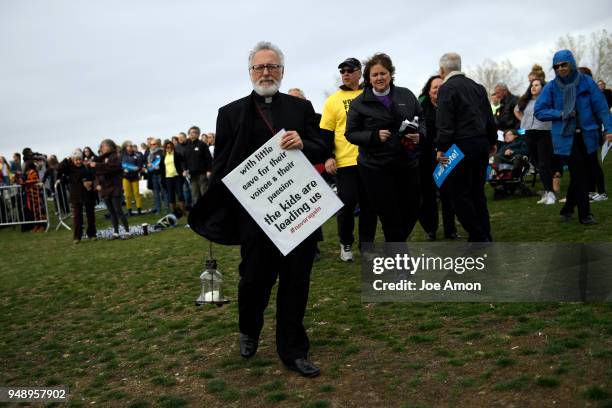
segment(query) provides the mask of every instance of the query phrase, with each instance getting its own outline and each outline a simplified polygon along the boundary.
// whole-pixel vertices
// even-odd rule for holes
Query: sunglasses
[[[349,74],[355,72],[356,70],[357,69],[349,68],[344,68],[339,70],[340,74],[349,73]]]
[[[560,68],[566,68],[570,65],[569,64],[568,62],[561,62],[563,63],[555,64],[553,65],[553,69],[556,70]]]

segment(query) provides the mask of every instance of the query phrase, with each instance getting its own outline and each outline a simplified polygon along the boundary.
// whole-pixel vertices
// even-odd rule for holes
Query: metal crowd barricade
[[[67,186],[61,180],[57,180],[54,186],[54,198],[55,212],[58,219],[58,223],[56,227],[56,232],[62,226],[71,231],[71,227],[64,221],[72,216],[69,199],[69,192]]]
[[[48,215],[46,191],[42,183],[38,183],[30,185],[23,185],[17,184],[0,186],[0,227],[5,226],[11,226],[27,224],[40,224],[45,223],[45,231],[48,231],[50,224]]]

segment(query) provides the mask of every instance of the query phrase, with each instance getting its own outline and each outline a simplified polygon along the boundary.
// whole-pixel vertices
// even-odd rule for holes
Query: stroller
[[[493,199],[496,200],[514,195],[525,196],[532,196],[535,194],[527,187],[525,179],[530,169],[529,157],[525,156],[520,156],[514,164],[508,163],[493,163],[488,166],[487,171],[487,180],[494,191]]]

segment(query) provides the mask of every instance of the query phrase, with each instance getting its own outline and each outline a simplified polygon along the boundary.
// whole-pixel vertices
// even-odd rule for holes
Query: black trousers
[[[486,198],[484,190],[486,181],[486,170],[488,163],[488,144],[484,142],[479,146],[471,146],[467,148],[458,147],[464,152],[465,156],[453,170],[444,182],[443,187],[449,189],[455,211],[458,219],[463,227],[468,233],[468,242],[492,242],[491,230]]]
[[[310,275],[316,247],[316,237],[310,236],[285,257],[248,215],[244,213],[241,218],[241,254],[242,260],[239,267],[240,279],[238,290],[239,328],[242,333],[258,339],[264,323],[264,312],[268,304],[272,288],[278,277],[279,283],[277,292],[276,317],[276,342],[278,355],[284,362],[291,362],[298,358],[306,358],[309,350],[309,341],[303,322],[309,291]]]
[[[570,181],[567,193],[566,202],[561,210],[560,215],[573,214],[575,207],[578,207],[579,218],[583,219],[590,214],[590,207],[588,193],[589,159],[583,139],[579,133],[574,136],[571,153],[567,158],[567,162],[570,174]]]
[[[538,169],[543,186],[546,191],[552,191],[552,164],[553,152],[551,131],[545,130],[526,130],[526,137],[530,158],[533,165]]]
[[[410,167],[400,164],[377,168],[362,165],[358,165],[360,175],[375,211],[381,222],[386,242],[405,242],[412,231],[417,221],[420,203],[419,172],[419,166]]]
[[[121,221],[126,231],[129,232],[129,226],[125,215],[122,210],[122,196],[115,196],[113,197],[108,197],[104,199],[106,205],[111,217],[112,226],[115,233],[119,233],[119,221]]]
[[[73,228],[73,240],[81,240],[83,231],[83,209],[85,209],[87,221],[87,229],[86,233],[89,238],[96,238],[95,209],[95,201],[88,201],[84,202],[72,202]]]
[[[173,176],[175,177],[170,177],[165,179],[167,195],[168,204],[176,205],[176,199],[177,197],[179,202],[185,202],[183,191],[183,178],[178,176]]]
[[[439,221],[438,206],[438,189],[433,179],[433,173],[437,164],[435,157],[436,153],[432,150],[431,152],[423,153],[420,159],[420,171],[421,203],[419,211],[419,222],[426,233],[436,233],[438,228]],[[455,219],[455,214],[448,190],[440,189],[439,194],[442,210],[444,235],[448,237],[456,232]]]
[[[358,166],[354,165],[337,169],[336,180],[338,195],[344,206],[338,211],[337,220],[338,233],[341,245],[351,245],[355,242],[353,233],[354,229],[355,211],[356,206],[359,205],[359,242],[374,242],[377,222],[376,214],[371,206],[361,179],[359,175]]]
[[[601,194],[606,193],[605,183],[604,178],[604,174],[599,160],[597,152],[588,155],[588,162],[589,166],[588,171],[588,178],[589,182],[588,189],[589,192],[597,192]]]

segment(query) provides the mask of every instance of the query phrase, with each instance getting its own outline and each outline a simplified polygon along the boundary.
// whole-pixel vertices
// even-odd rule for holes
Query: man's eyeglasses
[[[250,69],[258,73],[263,73],[266,69],[271,73],[275,73],[280,71],[280,70],[283,66],[279,64],[257,64],[259,65],[254,65],[250,67]]]
[[[563,63],[555,64],[553,65],[553,69],[556,70],[558,70],[560,68],[566,68],[570,65],[569,64],[568,62],[561,62]]]
[[[350,74],[356,71],[356,69],[352,68],[344,68],[339,70],[340,74],[348,73]]]

